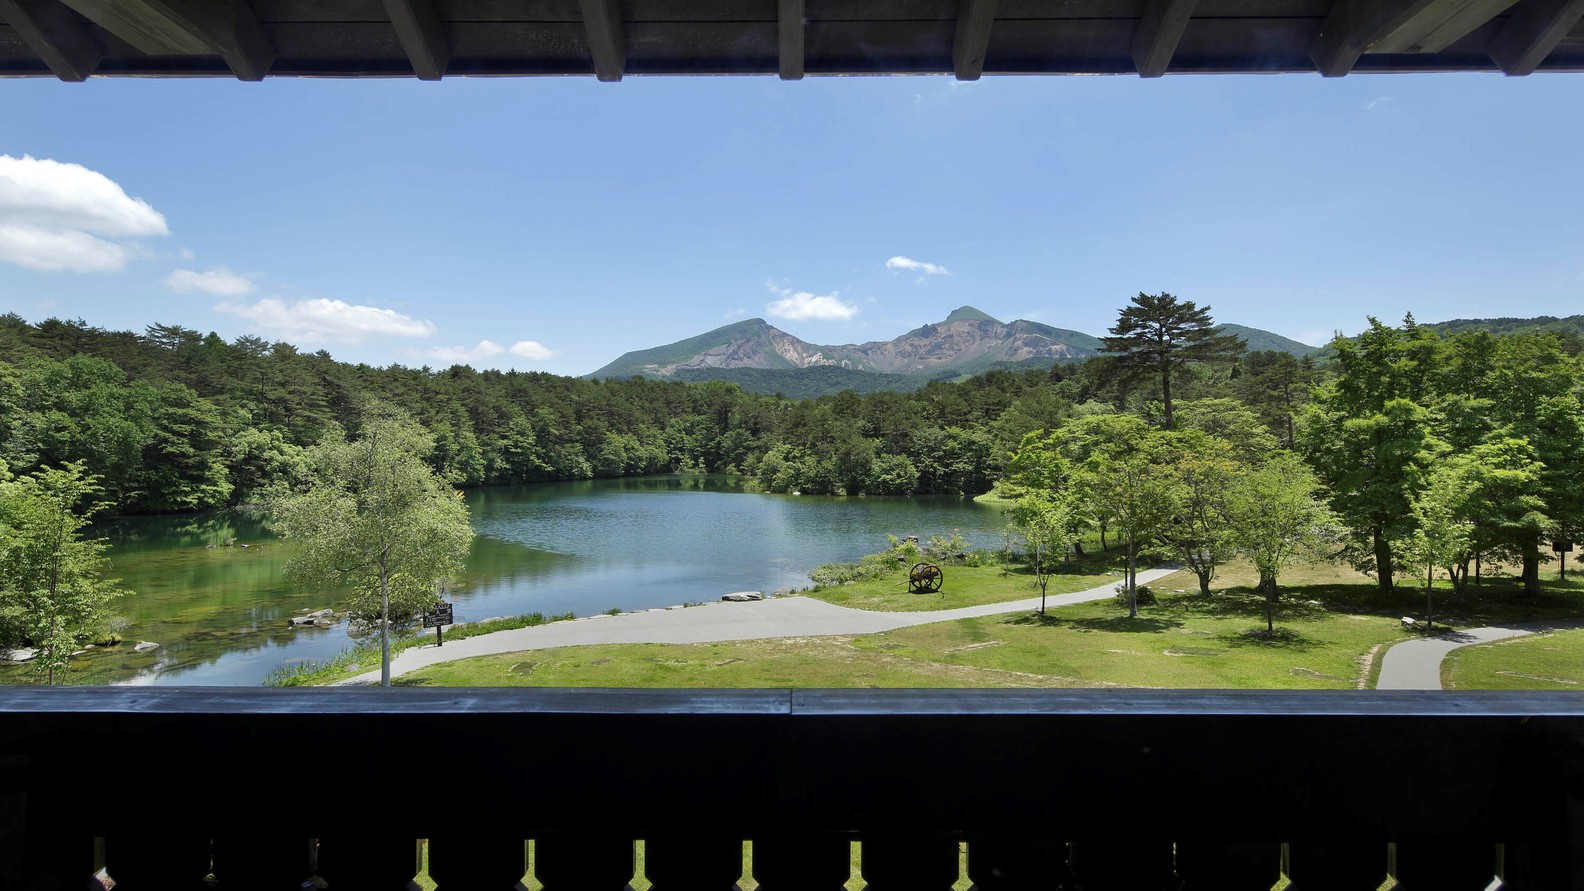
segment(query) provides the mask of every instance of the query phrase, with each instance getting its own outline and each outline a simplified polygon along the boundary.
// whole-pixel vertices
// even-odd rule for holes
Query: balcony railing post
[[[1133,829],[1128,824],[1114,827],[1119,840],[1102,840],[1091,838],[1073,842],[1070,866],[1078,884],[1087,891],[1164,891],[1175,886],[1172,843],[1151,838],[1129,839]],[[1147,821],[1148,817],[1141,814],[1140,821]]]
[[[702,834],[695,835],[666,835],[645,839],[645,874],[652,884],[652,891],[736,891],[738,881],[742,875],[743,844],[739,837]]]
[[[398,834],[374,835],[359,834],[327,837],[319,840],[317,873],[336,891],[404,891],[418,871],[416,839]]]
[[[840,891],[851,875],[850,839],[843,834],[810,834],[796,835],[762,835],[755,838],[753,844],[753,873],[761,891]]]
[[[1280,876],[1280,845],[1274,842],[1260,843],[1238,843],[1191,841],[1176,844],[1176,871],[1183,883],[1185,891],[1205,891],[1210,888],[1219,891],[1269,891]]]
[[[861,846],[861,874],[867,885],[867,891],[949,891],[959,877],[959,842],[949,835],[934,833],[901,834],[878,833],[863,836]]]
[[[1385,881],[1387,874],[1387,846],[1385,842],[1329,843],[1306,843],[1294,842],[1289,844],[1289,877],[1292,881],[1290,891],[1372,891]]]
[[[214,873],[224,891],[271,891],[298,886],[310,873],[308,837],[304,836],[285,836],[264,832],[244,830],[232,830],[214,840]]]
[[[174,891],[202,891],[204,878],[210,871],[210,840],[202,834],[174,831],[161,833],[149,832],[112,834],[105,839],[105,865],[108,873],[120,885],[129,889],[146,888],[170,889]]]
[[[525,840],[520,835],[499,833],[450,833],[433,835],[428,842],[428,863],[430,876],[437,884],[437,891],[513,891],[519,884],[527,871]]]
[[[1476,838],[1451,836],[1407,840],[1397,843],[1392,875],[1405,891],[1432,889],[1482,891],[1490,886],[1497,873],[1495,843]]]
[[[1031,889],[1069,887],[1071,883],[1067,867],[1067,845],[1052,833],[1032,834],[1009,830],[972,835],[968,843],[968,875],[976,891],[1027,891]]]
[[[534,876],[544,885],[544,891],[623,891],[634,876],[633,840],[625,837],[574,833],[549,833],[535,838]]]

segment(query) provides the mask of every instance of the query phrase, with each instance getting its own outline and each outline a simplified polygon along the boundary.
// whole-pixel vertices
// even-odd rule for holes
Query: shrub
[[[1157,602],[1157,596],[1153,589],[1146,585],[1136,585],[1135,590],[1135,603],[1139,606],[1152,605]],[[1123,583],[1116,586],[1114,600],[1125,607],[1128,602],[1127,586]]]

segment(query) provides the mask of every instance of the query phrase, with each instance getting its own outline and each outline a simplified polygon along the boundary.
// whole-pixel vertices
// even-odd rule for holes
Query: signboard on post
[[[434,609],[424,612],[422,616],[422,623],[425,628],[433,627],[436,631],[437,639],[437,646],[443,646],[443,626],[453,624],[453,604],[448,602],[440,602]]]

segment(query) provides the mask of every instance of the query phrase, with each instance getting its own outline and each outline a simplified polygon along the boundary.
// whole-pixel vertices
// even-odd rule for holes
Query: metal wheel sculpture
[[[917,563],[911,569],[909,575],[909,591],[913,593],[932,593],[940,590],[944,579],[944,574],[940,567],[927,563]]]

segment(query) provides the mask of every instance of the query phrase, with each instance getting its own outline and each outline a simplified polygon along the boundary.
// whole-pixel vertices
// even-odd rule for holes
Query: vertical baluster
[[[429,876],[437,883],[437,891],[511,891],[519,885],[527,870],[524,838],[496,833],[470,833],[432,836],[428,843]]]
[[[415,839],[398,835],[345,835],[320,839],[317,872],[335,891],[404,891],[418,870],[417,847]]]
[[[1174,885],[1172,843],[1165,841],[1142,839],[1133,842],[1088,840],[1073,842],[1070,866],[1076,881],[1085,891],[1164,891]]]
[[[771,835],[755,837],[753,845],[753,874],[759,885],[759,891],[840,891],[851,875],[850,842],[848,837],[836,834],[803,834],[799,835]]]
[[[742,872],[743,845],[741,839],[731,836],[689,835],[668,835],[645,839],[645,874],[652,884],[652,891],[735,891]]]
[[[1066,844],[1053,835],[1031,835],[1011,831],[974,835],[968,843],[968,874],[976,891],[1021,891],[1056,888],[1069,884]]]
[[[1226,891],[1268,891],[1278,881],[1280,874],[1280,845],[1276,843],[1226,843],[1194,841],[1178,843],[1176,847],[1176,871],[1186,891],[1204,891],[1211,888]]]
[[[861,851],[861,873],[868,891],[949,891],[959,876],[959,852],[957,840],[946,834],[921,834],[912,835],[882,834],[863,836]]]
[[[144,889],[170,889],[174,891],[199,891],[210,868],[210,840],[203,835],[138,833],[108,835],[105,845],[105,864],[107,871],[120,887],[133,891]]]
[[[535,844],[534,874],[544,886],[544,891],[623,891],[634,876],[633,843],[629,838],[571,833],[553,833],[537,837]]]
[[[1451,837],[1414,839],[1397,843],[1392,875],[1405,891],[1484,891],[1496,875],[1495,844],[1477,840]]]
[[[281,888],[295,888],[310,874],[309,842],[306,837],[279,836],[247,831],[242,831],[215,837],[213,844],[214,875],[226,891],[277,891]]]
[[[1372,891],[1385,881],[1387,869],[1387,848],[1385,843],[1289,843],[1289,877],[1292,881],[1291,891]]]

